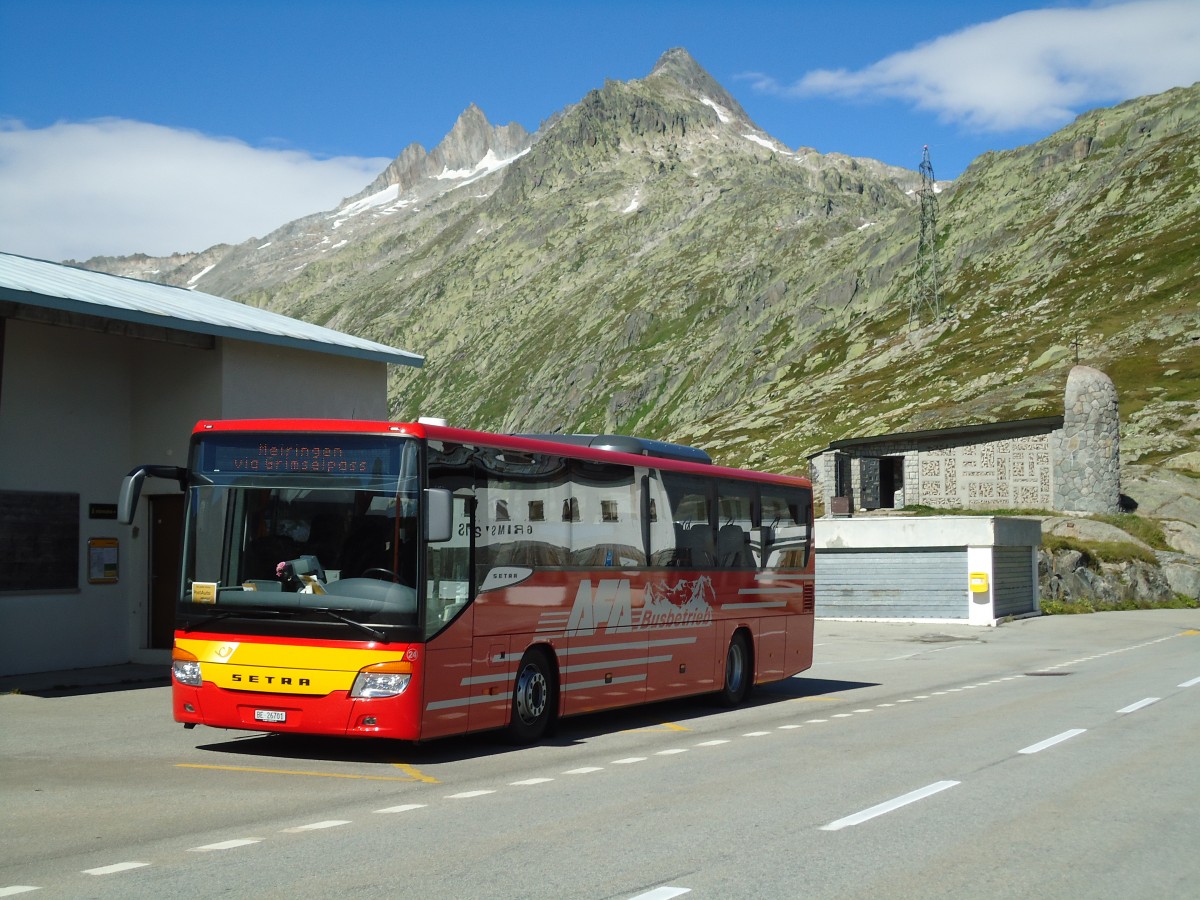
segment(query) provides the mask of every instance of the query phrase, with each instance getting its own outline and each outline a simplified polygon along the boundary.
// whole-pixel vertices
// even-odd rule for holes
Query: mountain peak
[[[723,87],[682,47],[675,47],[668,50],[659,58],[646,80],[669,79],[699,99],[711,101],[718,104],[736,117],[749,122],[749,116],[728,91]]]
[[[652,76],[665,72],[678,74],[699,73],[703,74],[704,70],[684,47],[675,47],[664,52],[655,64],[650,74]]]

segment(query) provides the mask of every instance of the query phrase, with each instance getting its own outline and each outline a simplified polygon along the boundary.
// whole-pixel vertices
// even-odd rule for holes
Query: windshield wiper
[[[385,633],[348,617],[330,608],[314,607],[305,607],[304,610],[322,613],[336,620],[358,629],[377,640],[385,643],[391,641]]]
[[[183,631],[188,632],[193,631],[202,627],[227,618],[236,616],[252,617],[256,616],[263,617],[278,616],[279,612],[275,610],[259,609],[243,607],[221,610],[182,627]]]

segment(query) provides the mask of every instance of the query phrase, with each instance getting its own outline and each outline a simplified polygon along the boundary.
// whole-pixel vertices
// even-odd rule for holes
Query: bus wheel
[[[737,706],[743,702],[749,693],[751,682],[751,658],[749,646],[745,634],[739,631],[733,635],[728,648],[726,658],[724,684],[717,696],[719,704],[730,707]]]
[[[554,678],[548,658],[544,651],[535,648],[527,651],[522,659],[518,670],[514,689],[508,735],[513,742],[524,744],[533,742],[541,738],[547,731],[554,714]]]

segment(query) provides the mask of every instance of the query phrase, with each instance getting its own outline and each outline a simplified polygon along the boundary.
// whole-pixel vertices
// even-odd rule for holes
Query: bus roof
[[[806,487],[812,486],[808,478],[715,465],[705,451],[682,445],[618,435],[529,435],[490,433],[425,422],[391,422],[367,420],[318,419],[281,419],[202,420],[195,426],[193,437],[222,432],[333,433],[391,435],[478,445],[530,453],[541,453],[591,461],[648,467],[676,472]]]

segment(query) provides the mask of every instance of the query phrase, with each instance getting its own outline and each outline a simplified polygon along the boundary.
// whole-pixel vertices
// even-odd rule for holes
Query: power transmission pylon
[[[928,145],[923,148],[923,158],[919,168],[921,179],[921,186],[918,192],[920,203],[920,231],[913,291],[910,303],[909,328],[921,325],[928,312],[934,322],[942,320],[936,246],[938,205],[936,195],[934,174],[929,155]]]

